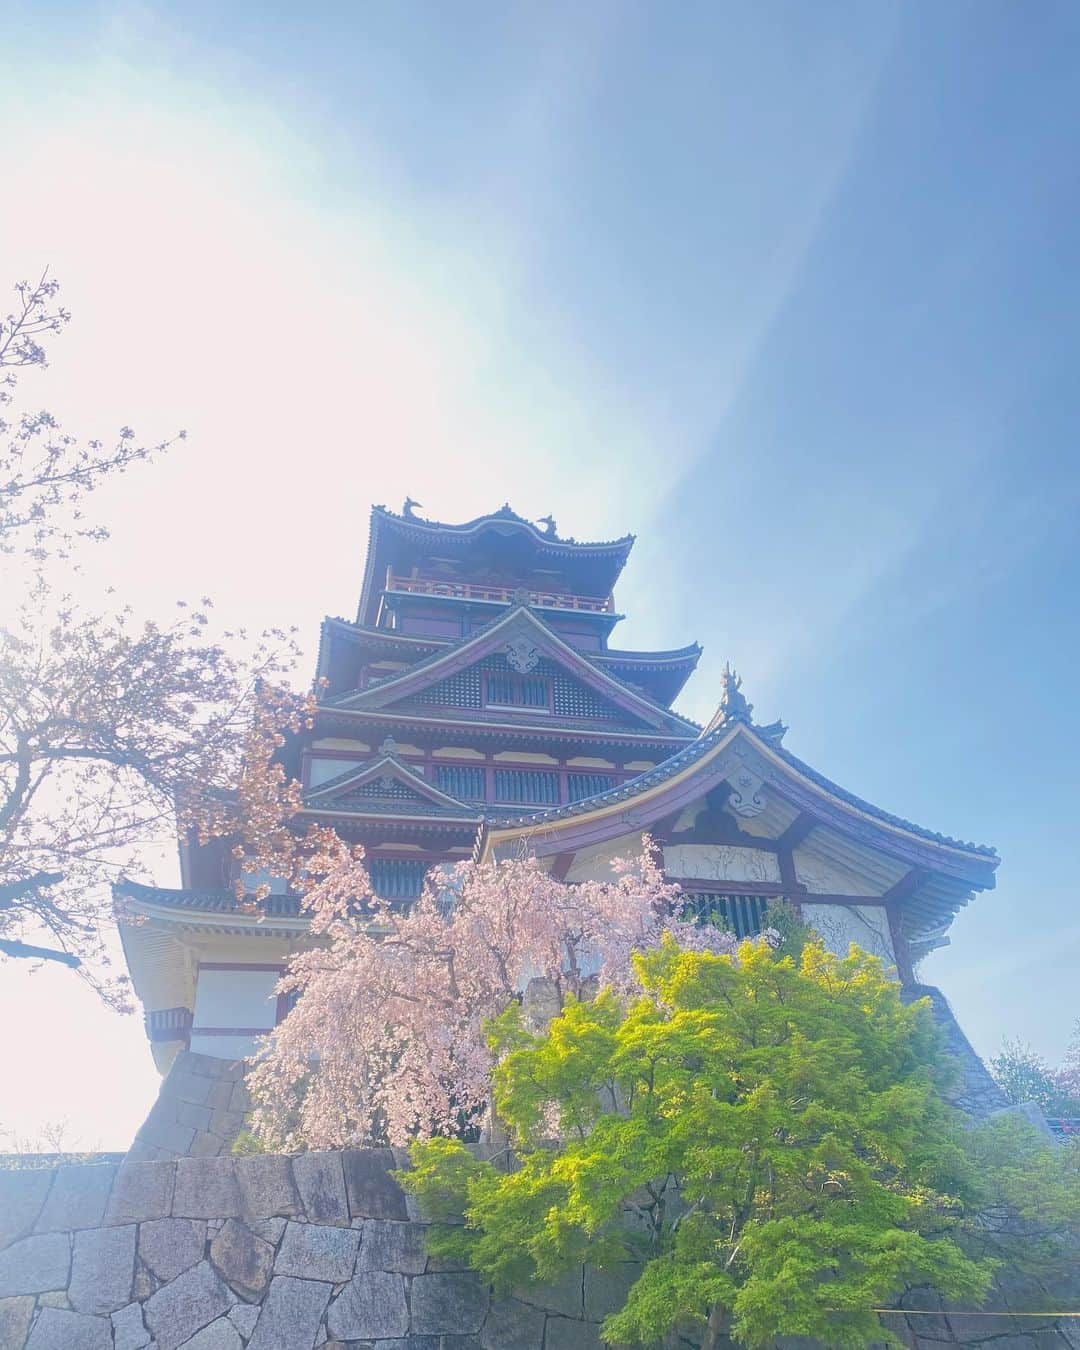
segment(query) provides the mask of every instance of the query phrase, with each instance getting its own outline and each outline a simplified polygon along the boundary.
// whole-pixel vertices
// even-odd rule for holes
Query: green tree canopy
[[[809,944],[797,962],[758,943],[742,943],[737,958],[685,951],[671,943],[635,959],[643,995],[626,1004],[608,990],[589,1002],[570,1002],[542,1035],[529,1035],[514,1004],[491,1029],[502,1059],[495,1075],[495,1102],[515,1155],[513,1167],[478,1161],[457,1141],[437,1140],[413,1148],[414,1170],[402,1178],[432,1218],[455,1220],[432,1228],[432,1251],[470,1263],[502,1289],[550,1281],[574,1263],[640,1263],[626,1303],[603,1324],[609,1342],[653,1344],[684,1330],[711,1344],[725,1333],[752,1347],[770,1344],[777,1335],[809,1335],[833,1346],[861,1346],[887,1338],[873,1308],[888,1305],[909,1285],[927,1284],[974,1307],[984,1297],[995,1266],[991,1250],[960,1245],[971,1215],[1008,1214],[1024,1199],[1020,1167],[1002,1173],[990,1164],[998,1155],[984,1138],[978,1146],[940,1094],[952,1073],[926,1002],[906,1007],[878,960],[855,950],[843,960]],[[1058,1198],[1054,1232],[1077,1217],[1062,1193],[1056,1164],[1050,1162],[1040,1184]],[[987,1241],[1006,1224],[981,1224]]]

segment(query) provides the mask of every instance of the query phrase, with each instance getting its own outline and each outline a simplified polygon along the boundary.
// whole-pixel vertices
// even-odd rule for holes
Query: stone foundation
[[[406,1159],[386,1148],[280,1156],[181,1158],[0,1173],[0,1350],[403,1350],[599,1350],[599,1322],[620,1305],[636,1268],[610,1272],[578,1267],[555,1286],[496,1299],[474,1274],[438,1264],[425,1254],[425,1227],[390,1172]],[[926,1289],[909,1291],[903,1306],[930,1312],[890,1315],[890,1327],[914,1350],[935,1350],[943,1344],[1015,1350],[1080,1350],[1080,1322],[988,1316],[959,1317]],[[1047,1292],[1007,1272],[999,1282],[986,1311],[1001,1313],[1030,1306]],[[1061,1307],[1080,1305],[1080,1269],[1073,1288],[1054,1290]]]
[[[166,1160],[189,1156],[215,1157],[229,1152],[235,1138],[245,1124],[252,1102],[243,1081],[244,1064],[182,1050],[177,1056],[161,1084],[158,1095],[126,1156],[129,1161]]]

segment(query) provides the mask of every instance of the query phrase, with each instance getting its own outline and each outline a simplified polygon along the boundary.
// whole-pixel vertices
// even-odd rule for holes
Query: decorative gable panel
[[[402,709],[412,707],[456,709],[480,713],[488,709],[502,713],[508,710],[572,720],[608,723],[613,726],[641,728],[643,721],[593,689],[550,658],[535,659],[525,675],[517,670],[506,654],[496,653],[483,658],[473,666],[439,681],[399,702],[388,705]]]

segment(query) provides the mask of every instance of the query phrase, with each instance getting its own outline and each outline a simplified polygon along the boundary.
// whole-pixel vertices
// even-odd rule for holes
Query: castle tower
[[[701,655],[697,643],[670,651],[632,652],[610,645],[619,616],[612,595],[634,539],[588,544],[558,537],[553,519],[531,524],[508,507],[458,526],[421,519],[410,500],[401,515],[374,507],[357,619],[324,621],[317,664],[318,709],[315,726],[290,748],[288,767],[304,786],[302,821],[333,825],[345,839],[363,844],[376,891],[405,906],[418,895],[427,869],[442,863],[531,852],[568,883],[605,874],[613,857],[635,850],[647,831],[662,850],[665,873],[743,936],[759,931],[768,900],[787,896],[838,952],[852,941],[882,957],[910,985],[917,958],[945,941],[953,917],[975,892],[994,885],[995,851],[933,833],[862,800],[822,776],[785,749],[782,724],[759,725],[733,671],[725,670],[716,714],[703,729],[671,709]],[[287,1010],[271,993],[288,954],[305,941],[306,923],[295,896],[271,894],[260,918],[239,910],[232,890],[236,864],[225,842],[183,849],[179,890],[123,883],[117,894],[143,921],[121,931],[156,1063],[164,1073],[182,1048],[228,1061],[244,1056]]]

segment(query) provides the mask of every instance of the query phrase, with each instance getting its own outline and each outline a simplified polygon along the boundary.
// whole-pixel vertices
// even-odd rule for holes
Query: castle
[[[454,526],[420,518],[411,499],[401,514],[373,507],[364,578],[355,622],[330,617],[323,624],[316,671],[318,706],[314,726],[287,749],[287,767],[303,784],[302,820],[332,825],[346,840],[363,844],[376,891],[405,906],[419,894],[426,872],[439,864],[531,853],[566,883],[605,875],[613,857],[639,849],[645,832],[662,853],[664,872],[692,895],[694,905],[745,936],[759,931],[770,898],[787,897],[838,953],[852,941],[880,956],[911,987],[918,958],[944,941],[953,916],[976,892],[994,885],[995,850],[946,837],[882,810],[830,781],[785,748],[783,724],[759,725],[734,673],[725,668],[719,705],[702,728],[671,707],[701,657],[697,644],[666,651],[629,651],[610,643],[619,619],[613,593],[634,539],[586,543],[560,537],[550,516],[536,525],[506,508]],[[124,949],[157,1065],[164,1074],[181,1049],[230,1062],[244,1056],[288,1011],[272,991],[290,953],[305,942],[306,921],[296,898],[276,883],[260,917],[242,911],[233,893],[237,865],[225,841],[182,847],[182,886],[174,890],[123,882],[117,895],[141,922],[121,927]]]

